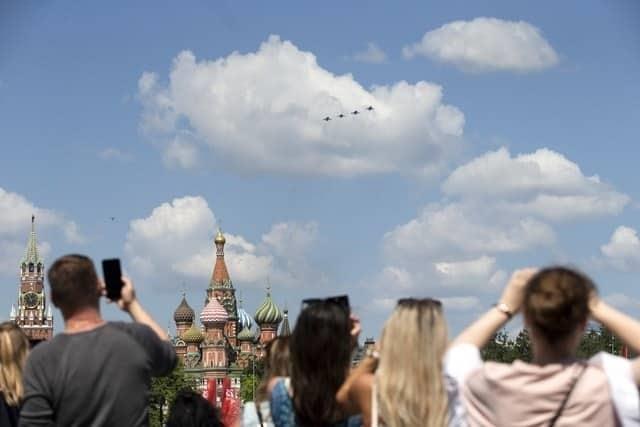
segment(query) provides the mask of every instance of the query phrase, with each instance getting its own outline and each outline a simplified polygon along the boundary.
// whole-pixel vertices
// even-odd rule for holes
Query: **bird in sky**
[[[331,120],[332,119],[328,116],[323,119],[323,120],[327,122]]]

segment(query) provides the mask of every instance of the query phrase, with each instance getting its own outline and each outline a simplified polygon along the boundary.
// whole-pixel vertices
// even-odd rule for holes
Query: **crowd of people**
[[[590,321],[600,322],[636,353],[640,353],[640,323],[603,302],[593,282],[583,273],[564,267],[516,270],[496,303],[450,342],[441,302],[430,298],[401,298],[383,328],[379,344],[353,369],[350,361],[360,333],[360,322],[351,311],[348,296],[304,300],[291,337],[277,337],[268,344],[265,360],[265,376],[253,402],[245,402],[242,416],[232,422],[233,426],[267,427],[376,426],[401,427],[426,426],[640,426],[640,360],[600,353],[588,360],[578,360],[575,352]],[[137,298],[132,284],[126,277],[118,306],[131,316],[132,322],[107,322],[100,316],[100,298],[105,292],[90,258],[72,254],[56,260],[48,272],[52,303],[63,313],[65,331],[30,351],[27,339],[15,323],[0,323],[0,426],[147,426],[150,377],[169,374],[176,366],[176,355],[165,332],[145,311]],[[517,360],[509,364],[483,361],[479,351],[519,312],[531,338],[533,360],[529,363]],[[166,426],[223,426],[219,411],[197,392],[179,392],[170,408]]]

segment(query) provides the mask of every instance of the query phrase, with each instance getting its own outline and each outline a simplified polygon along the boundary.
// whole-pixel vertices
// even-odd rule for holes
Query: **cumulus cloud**
[[[502,148],[493,152],[489,152],[454,170],[442,186],[443,192],[448,195],[474,199],[492,199],[517,213],[524,214],[528,213],[552,220],[568,220],[577,218],[619,214],[631,199],[627,195],[620,193],[603,183],[597,175],[585,176],[578,165],[557,152],[544,148],[529,154],[523,154],[512,157],[506,148]]]
[[[114,147],[108,147],[99,152],[98,155],[101,159],[106,160],[113,160],[125,163],[130,161],[134,158],[131,154]]]
[[[600,250],[606,261],[615,268],[625,271],[640,269],[640,240],[635,229],[625,226],[619,226],[614,232],[607,244],[601,246]]]
[[[446,310],[462,311],[466,311],[480,307],[480,301],[478,297],[472,296],[465,296],[463,297],[449,297],[441,298],[441,302]]]
[[[211,276],[215,258],[215,250],[212,237],[215,233],[217,221],[213,212],[205,199],[199,196],[185,196],[163,204],[153,209],[149,216],[131,221],[125,244],[125,252],[135,273],[150,278],[159,279],[158,285],[168,288],[177,287],[181,280],[207,281]],[[306,252],[311,246],[317,233],[316,222],[304,223],[277,223],[264,236],[259,244],[252,243],[242,236],[226,232],[225,259],[232,281],[261,287],[270,276],[276,284],[291,285],[297,283],[296,275],[302,274],[298,267],[304,266],[304,260],[299,263],[288,262],[292,259],[303,260]]]
[[[479,292],[491,291],[503,286],[508,275],[499,265],[498,256],[553,246],[557,240],[554,225],[563,221],[619,214],[629,201],[629,197],[601,181],[597,175],[589,176],[584,174],[578,165],[558,153],[545,149],[512,157],[505,148],[482,155],[455,169],[442,184],[443,202],[426,205],[416,217],[384,234],[382,245],[387,263],[379,277],[389,277],[389,271],[397,271],[395,280],[412,289],[474,289]],[[612,262],[620,266],[640,265],[640,244],[634,230],[622,228],[614,234],[610,243],[602,247],[602,252]],[[383,280],[377,288],[383,289]]]
[[[353,55],[353,59],[356,61],[361,62],[374,64],[378,64],[386,62],[387,56],[385,52],[376,44],[372,42],[369,42],[366,49]]]
[[[419,42],[403,47],[403,56],[408,59],[418,56],[422,56],[453,65],[464,71],[475,72],[506,71],[526,72],[542,70],[556,65],[559,61],[557,53],[536,27],[524,21],[507,21],[494,18],[479,17],[470,21],[456,21],[446,24],[435,30],[427,32]]]
[[[85,240],[74,221],[67,219],[61,214],[52,210],[38,207],[25,197],[17,193],[10,192],[0,187],[0,274],[15,274],[26,247],[27,240],[29,235],[31,215],[36,215],[37,230],[48,229],[60,232],[69,243],[81,243]],[[47,241],[38,241],[38,248],[41,254],[46,260],[51,250],[51,244]]]
[[[506,272],[496,269],[496,257],[482,256],[481,257],[469,260],[448,262],[442,261],[434,263],[436,272],[442,281],[459,284],[487,283],[500,286],[502,281],[506,276]]]
[[[325,175],[345,177],[366,174],[400,172],[428,175],[439,171],[459,148],[464,124],[464,115],[460,110],[443,102],[443,92],[440,86],[422,81],[412,84],[402,81],[389,86],[362,87],[351,75],[335,75],[318,64],[315,56],[276,36],[271,36],[255,52],[244,54],[236,52],[215,60],[197,60],[192,52],[184,51],[174,59],[168,82],[164,85],[156,73],[144,73],[138,81],[138,97],[143,107],[140,127],[163,152],[165,163],[178,167],[192,168],[197,158],[205,166],[224,166],[246,171]],[[374,110],[326,122],[322,118],[370,106],[374,106]]]

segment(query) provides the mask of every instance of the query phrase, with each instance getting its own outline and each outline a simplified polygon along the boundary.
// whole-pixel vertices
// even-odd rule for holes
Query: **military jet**
[[[355,115],[359,114],[359,111],[358,110],[354,110],[351,114]]]
[[[340,113],[337,117],[341,118],[345,117],[345,115],[341,113],[341,115]]]
[[[369,105],[366,109],[369,111],[375,110],[374,109],[374,107],[370,105],[370,107]]]
[[[328,116],[323,119],[323,120],[327,122],[331,120],[332,119]]]

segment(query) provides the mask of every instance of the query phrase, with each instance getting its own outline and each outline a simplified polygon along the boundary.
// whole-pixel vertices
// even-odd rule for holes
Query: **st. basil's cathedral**
[[[226,239],[219,229],[215,238],[216,258],[210,282],[207,289],[203,308],[198,317],[202,326],[197,326],[196,315],[184,296],[174,313],[175,328],[176,332],[172,339],[177,354],[183,362],[187,374],[197,377],[204,391],[209,381],[214,379],[219,386],[225,377],[229,377],[234,388],[238,389],[243,369],[250,366],[251,360],[263,358],[266,344],[278,335],[290,335],[290,329],[287,310],[281,311],[273,301],[269,287],[263,301],[252,318],[237,301],[234,287],[225,264],[224,251]]]

